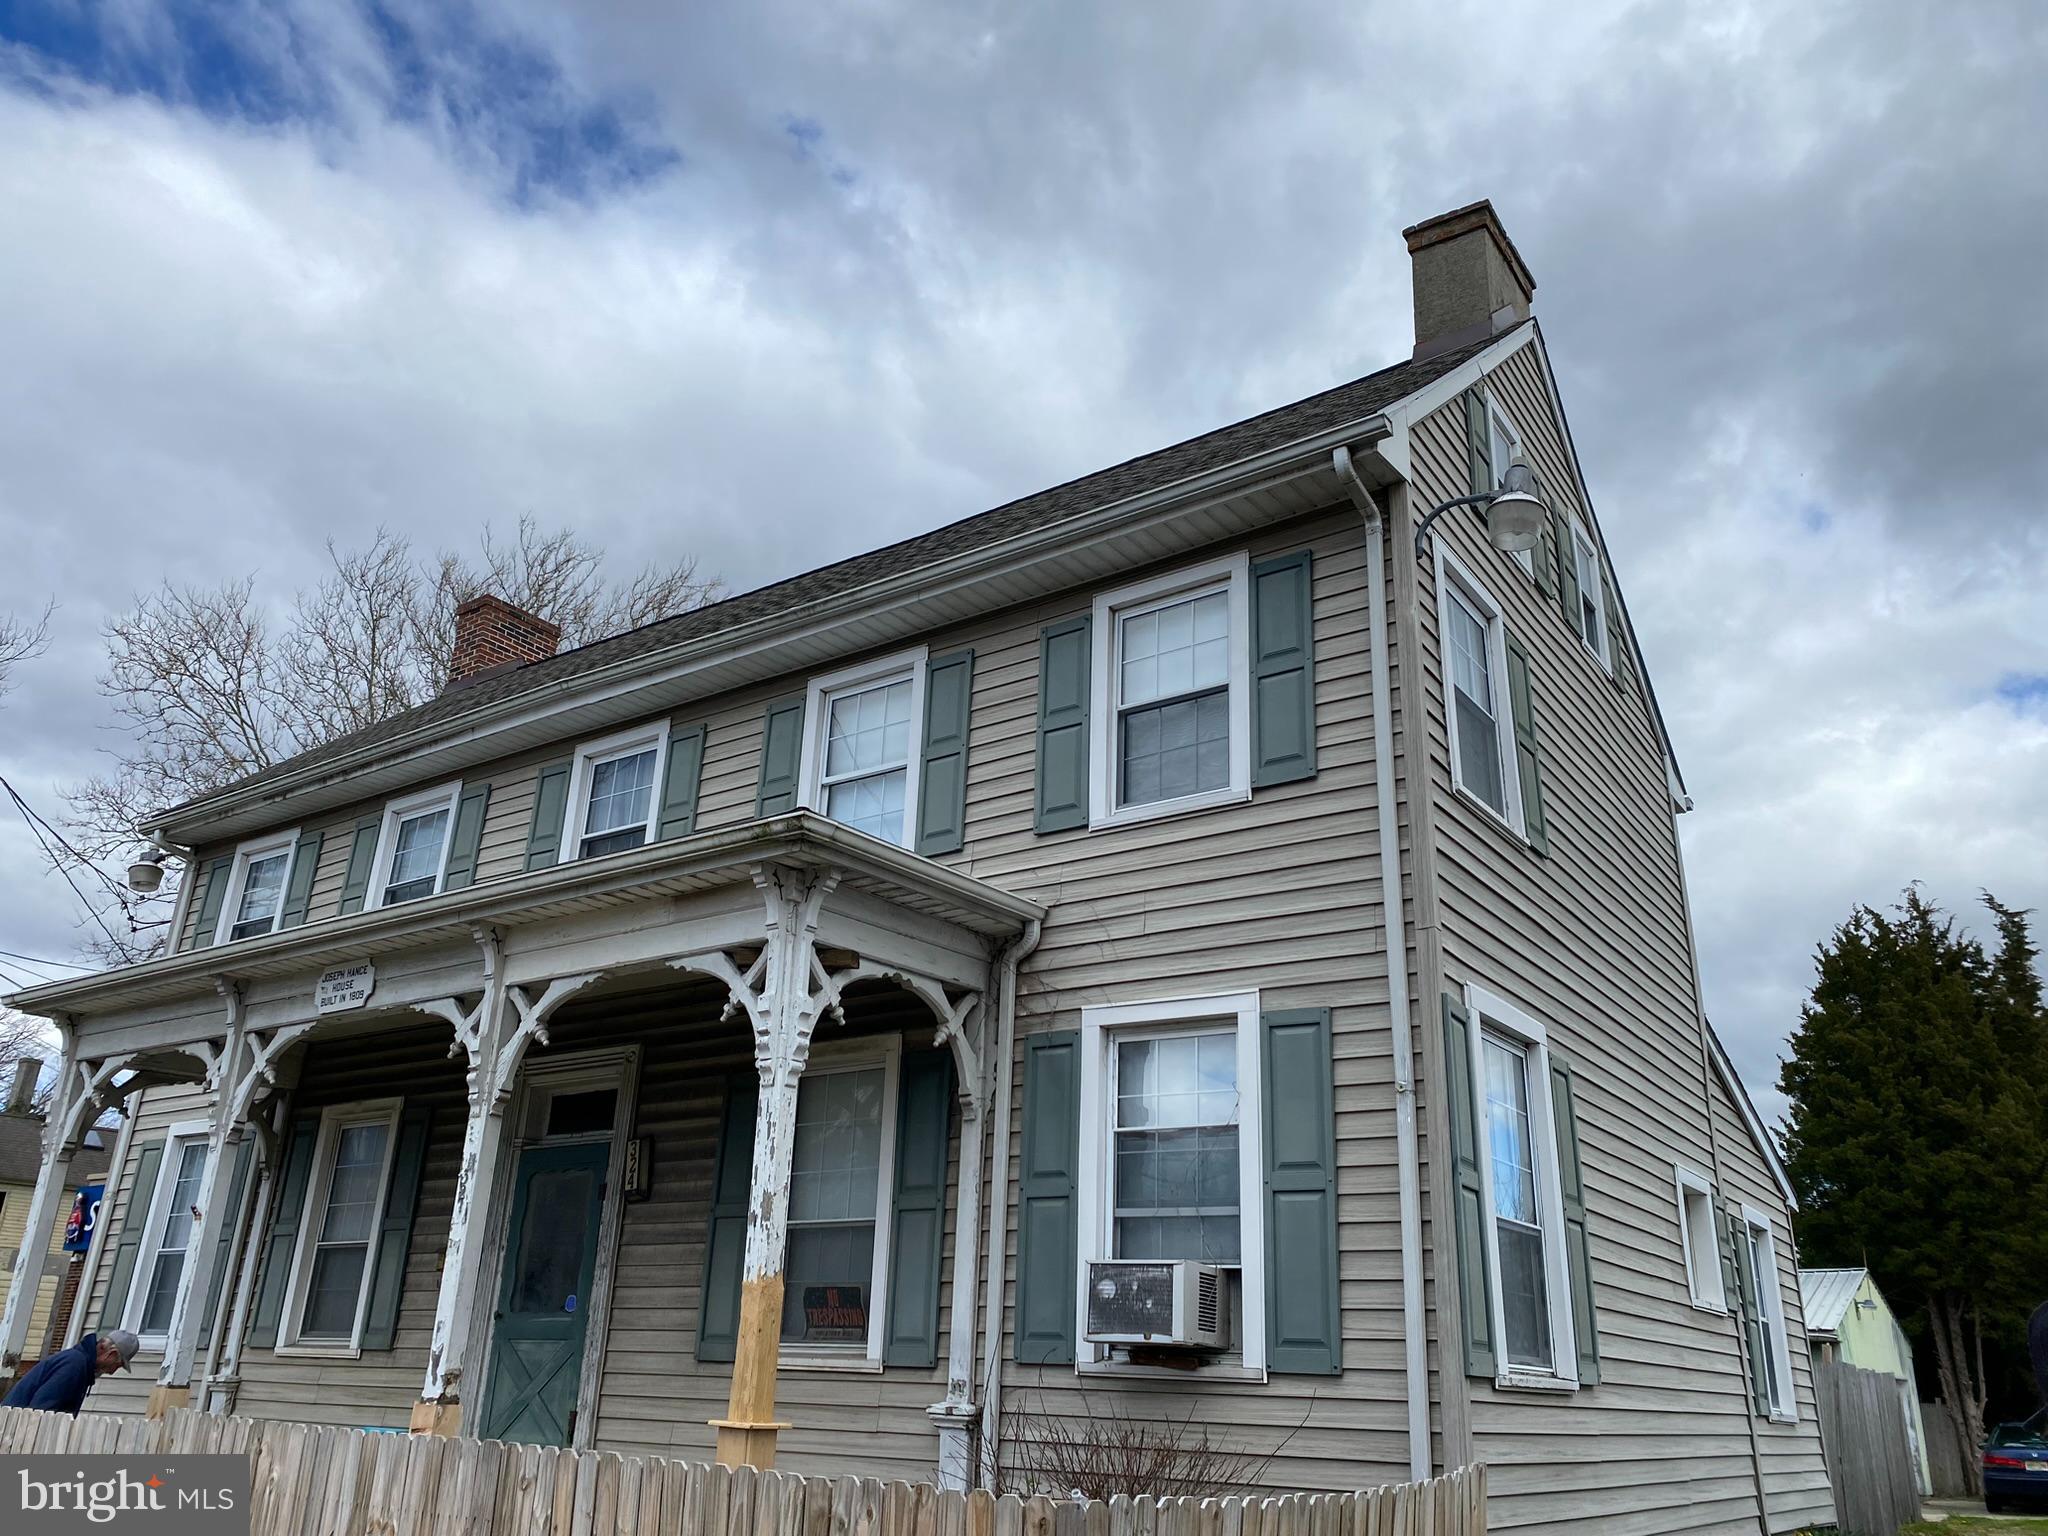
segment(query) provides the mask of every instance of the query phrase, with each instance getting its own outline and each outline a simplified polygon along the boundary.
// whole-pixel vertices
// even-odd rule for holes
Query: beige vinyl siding
[[[1683,1266],[1672,1165],[1712,1169],[1706,1056],[1702,1048],[1680,872],[1661,751],[1640,688],[1618,689],[1518,561],[1487,546],[1479,517],[1455,511],[1437,527],[1495,600],[1530,659],[1549,851],[1545,859],[1451,784],[1433,561],[1422,571],[1426,739],[1418,734],[1433,790],[1444,985],[1481,984],[1545,1022],[1553,1049],[1572,1059],[1602,1362],[1601,1384],[1566,1395],[1504,1390],[1480,1379],[1468,1382],[1474,1457],[1490,1464],[1491,1520],[1500,1529],[1581,1530],[1590,1519],[1610,1533],[1755,1531],[1757,1497],[1749,1443],[1749,1407],[1733,1321],[1691,1307]],[[1490,378],[1547,490],[1596,527],[1578,496],[1532,346],[1500,364]],[[1468,490],[1462,402],[1455,398],[1419,423],[1412,437],[1416,514]],[[1455,1318],[1439,1330],[1456,1339]]]

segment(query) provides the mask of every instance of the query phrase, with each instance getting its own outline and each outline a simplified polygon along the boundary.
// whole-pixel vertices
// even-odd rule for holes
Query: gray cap
[[[139,1348],[140,1342],[136,1333],[123,1329],[111,1329],[100,1335],[101,1342],[112,1345],[117,1352],[124,1366],[131,1362]]]

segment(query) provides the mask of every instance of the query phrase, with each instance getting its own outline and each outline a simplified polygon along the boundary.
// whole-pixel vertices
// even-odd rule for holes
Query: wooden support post
[[[990,1088],[984,1076],[983,1055],[965,1038],[965,1016],[980,1010],[983,1039],[989,1032],[989,1012],[977,1009],[972,998],[957,1006],[940,1021],[939,1042],[953,1046],[961,1107],[960,1148],[957,1173],[956,1213],[950,1298],[947,1386],[944,1399],[927,1410],[939,1436],[938,1473],[941,1488],[964,1492],[974,1486],[975,1471],[971,1454],[971,1433],[979,1414],[973,1393],[975,1314],[982,1199],[984,1108]]]
[[[42,1137],[42,1160],[26,1218],[25,1239],[20,1245],[8,1284],[4,1309],[0,1309],[0,1375],[11,1373],[19,1363],[48,1255],[47,1234],[52,1230],[60,1204],[69,1192],[69,1171],[88,1108],[98,1103],[98,1096],[117,1064],[80,1062],[76,1054],[76,1036],[66,1020],[58,1021],[65,1042]]]

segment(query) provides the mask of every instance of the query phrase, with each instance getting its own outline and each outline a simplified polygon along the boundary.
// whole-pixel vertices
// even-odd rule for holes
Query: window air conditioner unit
[[[1092,1261],[1087,1267],[1086,1338],[1093,1343],[1223,1349],[1227,1327],[1223,1305],[1221,1270],[1214,1265],[1184,1260],[1176,1261]]]

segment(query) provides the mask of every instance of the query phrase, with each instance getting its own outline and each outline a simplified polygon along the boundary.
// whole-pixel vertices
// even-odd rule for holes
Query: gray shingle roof
[[[1028,533],[1374,414],[1430,383],[1501,338],[1491,337],[1467,347],[1419,361],[1404,362],[1290,404],[875,550],[531,663],[489,676],[349,735],[345,735],[199,798],[240,791],[441,722],[452,724],[477,709],[554,683],[793,610],[864,586]],[[167,811],[161,819],[174,820],[195,800]]]
[[[42,1160],[41,1141],[44,1123],[40,1117],[0,1113],[0,1183],[32,1185],[37,1180]],[[87,1145],[80,1148],[73,1157],[69,1181],[73,1186],[103,1173],[110,1159],[105,1148]]]

